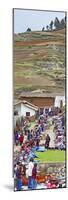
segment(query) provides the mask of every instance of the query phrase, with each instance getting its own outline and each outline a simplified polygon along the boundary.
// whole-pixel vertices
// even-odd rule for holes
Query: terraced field
[[[35,32],[23,33],[15,35],[14,36],[14,92],[15,96],[19,94],[22,91],[30,91],[38,89],[43,90],[47,93],[55,93],[56,90],[58,92],[56,93],[62,94],[64,93],[65,83],[65,31],[63,28],[62,30],[54,31],[46,32],[48,31],[40,32],[41,31]]]

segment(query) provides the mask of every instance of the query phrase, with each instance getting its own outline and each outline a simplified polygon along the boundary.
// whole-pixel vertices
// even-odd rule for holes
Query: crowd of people
[[[46,188],[50,189],[54,188],[52,189],[57,188],[64,188],[66,185],[64,176],[65,172],[63,172],[63,178],[60,179],[61,175],[61,171],[60,173],[57,174],[59,174],[59,178],[56,178],[56,175],[52,176],[54,175],[40,175],[39,177],[38,172],[38,167],[37,163],[34,162],[33,158],[31,158],[27,167],[27,164],[26,167],[24,162],[21,162],[23,163],[17,162],[17,164],[14,169],[14,179],[15,183],[14,185],[15,189],[14,187],[15,191],[17,191],[15,190],[21,191],[26,188],[27,191],[27,189],[30,190],[34,190],[38,188],[39,190],[40,188],[40,184],[44,190],[45,187]],[[41,176],[43,176],[43,178],[41,181]],[[39,183],[43,182],[42,183],[42,184]],[[64,167],[63,168],[65,171]]]
[[[50,126],[49,119],[50,117],[51,119],[51,124],[55,125],[54,126],[54,130],[56,135],[55,144],[55,148],[62,149],[60,150],[65,149],[65,128],[64,115],[59,116],[58,114],[55,115],[54,111],[52,112],[47,113],[44,115],[40,115],[39,114],[38,119],[35,120],[35,124],[33,128],[30,127],[31,124],[30,119],[24,119],[23,121],[23,125],[17,124],[14,130],[14,146],[16,147],[20,146],[20,148],[19,152],[14,152],[14,170],[15,190],[22,190],[25,179],[25,176],[27,180],[28,179],[27,183],[28,187],[28,189],[36,189],[37,185],[37,178],[36,178],[38,171],[38,161],[36,161],[33,159],[37,157],[37,156],[34,151],[38,151],[41,147],[42,152],[43,151],[43,147],[45,152],[47,150],[50,148],[49,146],[51,139],[48,133],[46,133],[47,127]],[[55,186],[50,180],[48,180],[46,186],[48,188],[52,187],[55,188],[59,187],[58,184],[58,182]],[[41,144],[40,146],[41,138],[44,134],[45,138],[44,136],[44,147]]]
[[[15,176],[14,179],[15,177],[15,186],[17,190],[21,190],[23,188],[23,184],[25,176],[28,178],[28,189],[36,189],[36,184],[37,184],[36,180],[37,170],[37,163],[34,163],[34,162],[33,158],[31,158],[28,165],[28,169],[26,166],[25,168],[25,163],[24,162],[22,163],[18,162],[15,168],[14,167],[15,173],[14,172]]]
[[[60,117],[56,117],[55,120],[55,127],[54,128],[56,136],[55,145],[56,148],[60,150],[65,150],[66,148],[66,141],[65,143],[66,139],[66,134],[65,127],[64,116],[58,116]]]

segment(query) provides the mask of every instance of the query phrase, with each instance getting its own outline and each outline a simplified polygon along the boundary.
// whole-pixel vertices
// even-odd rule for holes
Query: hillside
[[[59,94],[63,94],[64,92],[65,72],[65,31],[63,28],[62,30],[54,31],[46,32],[48,31],[40,32],[42,31],[33,32],[29,32],[18,34],[14,34],[14,93],[16,97],[20,92],[25,91],[41,90],[47,93],[47,94],[56,92]]]

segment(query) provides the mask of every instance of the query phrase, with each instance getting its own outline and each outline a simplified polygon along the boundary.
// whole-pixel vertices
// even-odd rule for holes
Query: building
[[[50,109],[54,107],[59,107],[60,108],[64,106],[65,104],[65,97],[63,96],[59,96],[43,93],[45,92],[39,92],[34,91],[30,92],[22,92],[20,96],[19,95],[19,100],[24,100],[29,102],[34,105],[38,107],[41,114],[45,113],[47,109]]]
[[[45,93],[33,92],[25,92],[21,93],[21,95],[19,96],[19,100],[25,100],[33,104],[38,107],[42,112],[43,109],[47,109],[54,106],[55,98],[56,97],[52,97],[49,95],[48,97]]]
[[[65,106],[65,96],[56,96],[55,101],[55,102],[54,106],[57,107],[61,108]]]
[[[38,107],[24,100],[22,101],[18,101],[18,102],[14,104],[14,115],[18,115],[19,117],[23,116],[24,117],[31,117],[35,115],[38,109]]]

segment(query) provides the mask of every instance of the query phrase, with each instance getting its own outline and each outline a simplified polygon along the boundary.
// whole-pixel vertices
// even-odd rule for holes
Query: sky
[[[29,29],[30,27],[32,31],[37,31],[38,29],[38,31],[42,30],[42,29],[44,26],[46,30],[46,26],[49,25],[51,20],[53,20],[54,22],[55,17],[58,17],[59,21],[60,20],[65,17],[65,12],[48,11],[44,11],[30,10],[14,9],[14,33],[18,33],[25,32],[29,26]]]

